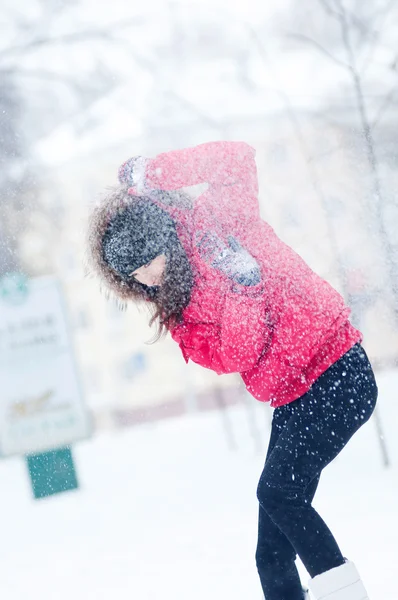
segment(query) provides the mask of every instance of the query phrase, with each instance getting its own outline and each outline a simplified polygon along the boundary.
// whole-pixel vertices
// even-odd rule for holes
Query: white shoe
[[[369,600],[368,596],[354,563],[346,560],[345,564],[325,572],[315,577],[309,581],[309,589],[315,600]]]

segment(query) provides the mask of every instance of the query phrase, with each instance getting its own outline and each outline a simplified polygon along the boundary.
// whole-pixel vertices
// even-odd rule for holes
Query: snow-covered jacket
[[[261,219],[258,200],[258,184],[254,149],[243,142],[210,142],[191,148],[163,153],[145,162],[145,187],[157,190],[175,190],[204,183],[208,184],[206,191],[196,199],[192,208],[168,201],[162,207],[167,209],[176,222],[177,232],[187,254],[194,273],[194,284],[189,305],[183,310],[183,322],[173,327],[170,333],[179,346],[186,362],[190,360],[219,374],[240,373],[249,392],[258,400],[271,402],[274,407],[293,401],[305,393],[321,374],[363,337],[349,322],[350,311],[339,294],[325,281],[311,270],[298,254],[278,238],[271,226]],[[161,205],[161,194],[156,196]]]
[[[220,374],[239,372],[251,394],[258,399],[278,406],[300,397],[325,370],[363,337],[349,322],[350,311],[339,294],[325,281],[311,270],[298,254],[279,239],[271,227],[259,217],[258,186],[254,149],[243,142],[211,142],[191,148],[164,153],[146,162],[145,182],[151,188],[169,191],[206,182],[209,188],[197,200],[186,224],[190,228],[191,240],[184,246],[195,272],[195,284],[190,303],[183,313],[184,322],[173,329],[171,335],[179,345],[186,361],[191,360]],[[173,216],[184,223],[184,216],[174,209]]]

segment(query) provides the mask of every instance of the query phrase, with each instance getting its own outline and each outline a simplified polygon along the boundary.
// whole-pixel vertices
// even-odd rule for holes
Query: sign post
[[[37,454],[28,455],[26,458],[35,499],[46,497],[51,495],[78,488],[78,483],[72,455],[70,448],[64,448]]]
[[[54,277],[43,277],[25,281],[20,274],[4,276],[0,281],[0,376],[2,392],[2,400],[0,404],[0,455],[4,457],[15,455],[28,455],[27,461],[35,497],[40,497],[78,486],[74,470],[71,452],[68,447],[71,443],[89,437],[91,430],[91,423],[84,405],[67,322],[61,287]]]

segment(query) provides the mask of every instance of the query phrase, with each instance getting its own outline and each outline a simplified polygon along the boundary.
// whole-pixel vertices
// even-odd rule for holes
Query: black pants
[[[371,365],[361,345],[357,344],[321,376],[304,396],[289,404],[275,409],[269,446],[264,469],[259,482],[257,493],[260,505],[258,541],[256,562],[266,600],[302,600],[302,590],[294,559],[299,556],[311,577],[315,576],[344,563],[344,558],[330,530],[311,505],[319,481],[321,470],[336,457],[356,431],[370,418],[377,400],[377,388]]]

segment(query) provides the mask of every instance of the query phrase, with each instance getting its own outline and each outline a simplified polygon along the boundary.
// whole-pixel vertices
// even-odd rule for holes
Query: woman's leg
[[[258,533],[258,541],[256,553],[256,563],[262,587],[266,600],[281,600],[285,599],[294,600],[302,600],[303,596],[302,587],[298,571],[295,562],[297,554],[289,540],[260,505],[259,510]],[[306,496],[308,503],[312,501],[319,479],[312,481],[306,492]]]
[[[363,423],[369,419],[376,403],[377,389],[372,369],[361,346],[357,345],[317,380],[308,393],[298,400],[280,409],[290,415],[267,459],[258,487],[258,496],[261,507],[278,529],[284,533],[312,577],[343,564],[344,558],[331,532],[311,504],[312,498],[307,497],[306,492],[311,483],[317,480],[323,468],[333,460]]]
[[[262,587],[266,600],[278,600],[287,598],[291,600],[302,600],[303,594],[300,579],[295,562],[296,558],[296,552],[288,539],[260,505],[259,510],[258,533],[258,541],[256,553],[256,563]],[[266,462],[277,442],[290,417],[282,411],[274,411],[271,433]],[[312,501],[319,479],[317,478],[307,487],[306,496],[308,503]]]

